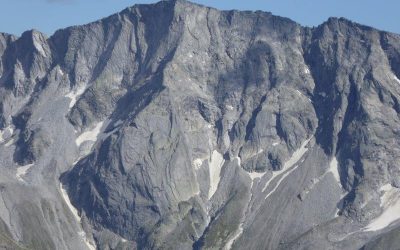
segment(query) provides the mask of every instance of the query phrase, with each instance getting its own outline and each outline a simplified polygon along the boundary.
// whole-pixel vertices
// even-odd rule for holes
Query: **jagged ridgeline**
[[[259,11],[222,11],[179,0],[146,5],[137,5],[97,22],[60,30],[49,38],[37,31],[27,31],[20,37],[0,33],[0,195],[0,248],[11,249],[330,249],[396,249],[400,244],[400,138],[400,36],[357,24],[347,20],[332,18],[315,28],[303,27],[288,19]]]

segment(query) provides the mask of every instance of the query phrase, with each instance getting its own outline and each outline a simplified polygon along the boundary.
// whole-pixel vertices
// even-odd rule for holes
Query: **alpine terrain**
[[[400,249],[400,36],[354,23],[345,19],[332,18],[317,27],[303,27],[289,19],[258,11],[221,11],[180,0],[171,0],[149,5],[136,5],[97,22],[60,30],[50,37],[33,30],[24,33],[19,37],[0,32],[0,248],[9,249],[348,249]]]

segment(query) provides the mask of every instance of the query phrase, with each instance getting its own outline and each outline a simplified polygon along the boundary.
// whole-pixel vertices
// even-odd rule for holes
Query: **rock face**
[[[264,12],[219,11],[181,0],[173,0],[150,5],[138,5],[91,24],[59,30],[49,38],[37,31],[27,31],[20,38],[0,33],[0,168],[0,246],[10,249],[297,249],[395,249],[399,242],[400,196],[400,36],[360,25],[344,19],[332,18],[315,28],[303,27],[293,21]]]

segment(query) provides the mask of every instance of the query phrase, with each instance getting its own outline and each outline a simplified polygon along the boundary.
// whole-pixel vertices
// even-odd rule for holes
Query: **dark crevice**
[[[262,109],[263,104],[266,100],[266,95],[265,95],[261,98],[260,103],[253,112],[251,117],[246,127],[246,129],[245,140],[247,141],[251,138],[254,127],[255,129],[256,123],[256,119],[259,113]]]
[[[360,105],[360,99],[358,91],[357,86],[354,81],[350,79],[351,84],[347,102],[348,104],[344,117],[342,128],[338,135],[338,141],[336,151],[338,155],[338,159],[341,166],[350,166],[345,162],[349,159],[352,159],[354,162],[354,166],[352,166],[357,177],[361,178],[364,176],[364,172],[361,161],[360,146],[363,142],[362,141],[364,136],[363,127],[363,119],[364,113]],[[341,181],[343,185],[349,177],[346,172],[342,170],[340,171]],[[360,181],[356,179],[353,187],[357,186]]]
[[[327,56],[320,46],[319,40],[323,38],[325,25],[322,25],[312,31],[313,32],[310,43],[306,49],[304,57],[305,62],[309,67],[313,79],[315,83],[315,87],[312,96],[311,96],[314,109],[318,118],[318,125],[315,133],[316,143],[320,145],[326,154],[330,155],[333,153],[334,143],[333,139],[334,135],[333,120],[335,113],[341,106],[340,98],[337,94],[336,83],[336,74],[339,67],[336,55],[338,49],[337,40],[332,41],[330,45],[333,55],[330,56],[336,59],[332,61],[327,60]]]
[[[276,115],[276,131],[278,136],[286,142],[288,141],[287,135],[286,134],[284,130],[283,129],[281,122],[281,115],[282,114],[278,113]]]

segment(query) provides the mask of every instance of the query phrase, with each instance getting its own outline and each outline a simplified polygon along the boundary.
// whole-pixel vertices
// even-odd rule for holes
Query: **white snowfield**
[[[79,97],[86,91],[87,87],[86,85],[82,84],[70,92],[66,95],[64,96],[71,99],[69,106],[69,109],[71,109],[76,103]]]
[[[86,141],[90,141],[94,142],[96,141],[98,136],[100,133],[104,122],[99,122],[90,130],[83,133],[76,139],[76,143],[78,147],[84,142]]]
[[[394,75],[393,78],[396,82],[400,84],[400,80],[398,79],[396,75]]]
[[[381,207],[384,209],[381,215],[371,221],[364,229],[364,231],[377,231],[383,229],[387,227],[394,222],[400,219],[400,189],[394,187],[389,184],[383,186],[380,190],[383,194],[381,197]]]
[[[208,196],[208,200],[209,199],[213,196],[217,189],[220,181],[220,175],[222,167],[225,161],[223,158],[222,153],[221,155],[218,151],[214,150],[211,156],[211,158],[209,162],[209,166],[210,184]]]
[[[332,157],[334,158],[331,160],[329,167],[330,165],[328,172],[332,173],[339,186],[341,186],[339,170],[338,169],[338,162],[336,157]]]
[[[273,189],[269,192],[267,194],[265,198],[266,199],[275,192],[283,180],[299,166],[299,164],[295,166],[292,169],[292,166],[298,162],[304,155],[308,150],[307,145],[310,141],[312,137],[311,138],[307,140],[303,143],[299,149],[294,152],[290,159],[286,162],[281,170],[273,172],[273,176],[269,179],[262,190],[262,192],[265,192],[271,182],[278,177],[282,175],[282,176]]]
[[[27,165],[18,167],[17,169],[16,176],[17,179],[22,182],[24,182],[26,181],[22,178],[27,174],[28,170],[35,164],[29,164]]]
[[[80,226],[81,228],[79,232],[78,233],[80,236],[82,240],[86,245],[89,250],[96,250],[96,247],[87,239],[86,234],[83,230],[81,226],[81,218],[78,213],[78,212],[75,207],[74,207],[70,201],[70,200],[66,191],[63,187],[61,183],[60,184],[60,189],[62,197],[67,205],[69,209],[73,215]]]

